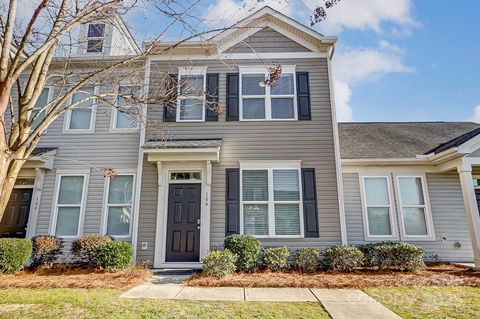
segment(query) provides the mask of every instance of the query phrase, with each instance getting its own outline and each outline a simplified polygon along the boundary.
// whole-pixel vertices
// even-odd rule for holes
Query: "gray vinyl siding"
[[[276,31],[269,27],[263,29],[227,50],[228,52],[235,53],[250,53],[255,52],[259,53],[268,52],[272,53],[279,52],[309,52],[310,50]]]
[[[458,174],[453,172],[449,173],[444,173],[426,174],[431,207],[436,238],[436,241],[412,241],[411,243],[425,248],[427,255],[437,255],[442,261],[471,262],[473,259],[473,254],[463,200],[460,182]],[[362,212],[362,206],[360,192],[360,182],[358,174],[354,173],[343,174],[343,181],[345,200],[345,207],[348,241],[349,244],[357,245],[365,243]],[[458,242],[462,244],[460,248],[455,248],[454,244]],[[441,240],[445,235],[446,241]]]
[[[116,170],[137,170],[138,155],[140,136],[139,132],[130,132],[114,133],[110,132],[111,112],[112,108],[104,103],[98,103],[97,108],[94,133],[71,134],[63,133],[64,117],[59,118],[48,128],[47,132],[42,138],[38,147],[55,147],[57,150],[53,170],[46,170],[37,221],[36,234],[48,234],[50,223],[54,222],[51,215],[53,211],[55,182],[57,169],[81,169],[90,168],[90,173],[86,205],[83,234],[99,234],[103,209],[103,203],[105,180],[104,174],[99,170],[103,168],[112,168]],[[100,87],[100,92],[111,92],[112,87]]]
[[[220,116],[218,122],[191,123],[166,123],[162,121],[163,105],[149,105],[148,114],[147,139],[157,137],[158,128],[165,130],[172,138],[183,139],[222,138],[221,162],[212,164],[211,217],[210,242],[211,246],[219,246],[223,244],[225,229],[225,168],[238,168],[241,160],[302,160],[301,167],[316,169],[317,194],[320,237],[299,239],[261,239],[264,246],[277,246],[286,245],[294,248],[307,246],[324,248],[341,242],[337,187],[336,182],[332,119],[326,59],[291,59],[277,61],[282,64],[296,65],[297,71],[308,71],[310,78],[312,121],[257,121],[253,122],[225,121],[225,116]],[[155,165],[145,162],[143,176],[139,220],[138,257],[140,261],[153,261],[157,202],[157,170]],[[237,72],[236,65],[227,65],[212,61],[194,61],[195,66],[207,66],[207,73],[219,73],[219,82],[220,106],[225,107],[226,89],[226,72]],[[173,61],[165,62],[153,61],[151,67],[150,91],[157,90],[163,74],[176,73],[177,67],[185,64]],[[259,65],[261,61],[242,61],[242,65]],[[142,251],[140,247],[142,241],[147,241],[150,249]]]

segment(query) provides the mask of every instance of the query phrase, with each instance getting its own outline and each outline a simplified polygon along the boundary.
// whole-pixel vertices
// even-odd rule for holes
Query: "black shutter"
[[[240,169],[226,169],[226,219],[225,232],[226,236],[234,234],[239,234],[240,230],[240,177]]]
[[[219,96],[218,92],[219,80],[219,73],[213,74],[214,73],[206,75],[207,103],[206,115],[205,120],[208,121],[218,121],[218,114],[217,112]]]
[[[170,93],[168,97],[164,104],[164,109],[163,116],[164,122],[175,122],[176,120],[177,93],[176,89],[177,87],[177,82],[178,76],[175,74],[169,74],[169,78],[165,79],[165,89],[166,93]]]
[[[297,96],[298,120],[311,120],[310,96],[309,81],[309,76],[308,72],[296,72],[297,92]]]
[[[226,113],[226,121],[239,121],[239,73],[227,73],[227,88],[226,105],[227,109]]]
[[[317,206],[316,181],[315,183],[315,168],[302,168],[302,179],[303,201],[304,225],[305,237],[319,237],[318,217]]]

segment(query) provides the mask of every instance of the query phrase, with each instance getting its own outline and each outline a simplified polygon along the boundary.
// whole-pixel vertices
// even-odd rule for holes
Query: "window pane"
[[[61,176],[60,188],[59,193],[58,204],[76,204],[80,205],[81,203],[83,189],[84,177],[82,176]]]
[[[263,74],[246,74],[242,75],[242,94],[245,95],[265,95],[265,87],[260,86],[260,82],[266,81],[265,80],[265,75]]]
[[[424,208],[402,208],[403,215],[406,235],[428,235],[425,218]]]
[[[30,120],[48,103],[49,88],[44,88],[41,93],[31,113]],[[38,126],[42,121],[45,117],[46,113],[46,110],[43,110],[41,114],[35,120],[32,124],[32,128],[34,129],[38,127]]]
[[[400,177],[399,180],[400,185],[401,203],[403,205],[424,205],[424,201],[422,185],[421,178],[417,177]]]
[[[184,95],[193,95],[197,96],[205,94],[204,93],[204,75],[182,75],[180,79],[181,94]]]
[[[367,205],[390,205],[389,200],[388,190],[387,183],[387,178],[365,178],[365,185],[366,199]]]
[[[87,53],[91,53],[102,52],[103,50],[103,39],[92,39],[87,41]]]
[[[180,105],[180,119],[183,120],[202,120],[203,118],[203,100],[193,99],[182,99]]]
[[[253,235],[268,235],[268,205],[244,205],[244,210],[243,214],[244,218],[244,234]]]
[[[140,87],[136,86],[121,86],[120,85],[119,90],[117,97],[117,106],[122,106],[126,105],[131,106],[135,104],[135,99],[136,97],[137,101],[140,96]]]
[[[81,89],[82,92],[77,92],[73,94],[72,99],[72,103],[88,98],[95,93],[94,87],[86,87]],[[91,98],[75,106],[75,108],[88,108],[92,107],[94,98]]]
[[[249,98],[247,99],[243,99],[243,106],[242,104],[243,112],[243,119],[265,119],[265,100],[264,98],[256,99],[258,98],[253,99]]]
[[[110,180],[109,192],[108,203],[111,204],[130,204],[132,199],[133,180],[133,176],[129,175],[120,175]]]
[[[102,37],[104,36],[105,28],[105,24],[89,24],[88,27],[88,37]]]
[[[299,204],[275,204],[275,229],[276,235],[300,235],[300,227]]]
[[[55,235],[60,236],[76,236],[78,232],[78,225],[80,213],[80,207],[59,207],[58,212]]]
[[[122,109],[116,111],[117,113],[116,123],[115,124],[115,128],[136,128],[138,123],[137,120],[135,112],[137,110],[131,107],[130,108]]]
[[[271,87],[271,94],[274,95],[293,95],[294,93],[294,81],[293,74],[282,74],[278,81],[277,81],[276,85]]]
[[[293,201],[300,200],[298,170],[274,170],[273,173],[274,195],[274,201]]]
[[[375,208],[369,207],[367,211],[368,213],[368,219],[369,229],[370,235],[391,235],[391,230],[389,214],[389,208]]]
[[[131,207],[109,207],[108,212],[107,235],[129,235],[130,224],[131,218]]]
[[[272,104],[272,118],[277,119],[293,119],[294,117],[294,103],[293,98],[272,98],[271,102]]]
[[[268,171],[264,170],[244,170],[243,173],[242,183],[243,185],[243,201],[268,201]]]
[[[79,109],[75,108],[71,110],[71,115],[69,129],[90,129],[91,127],[92,109]]]

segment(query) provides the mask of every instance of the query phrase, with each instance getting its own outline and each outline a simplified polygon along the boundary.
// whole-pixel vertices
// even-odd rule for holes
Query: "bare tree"
[[[0,3],[0,31],[0,180],[0,219],[2,218],[17,177],[22,167],[31,156],[48,127],[56,120],[67,112],[93,99],[101,99],[114,107],[118,107],[118,95],[123,99],[120,111],[127,112],[136,120],[141,119],[131,112],[126,104],[137,105],[150,102],[135,91],[94,92],[84,89],[90,85],[100,85],[102,81],[112,84],[124,83],[125,79],[130,80],[132,89],[143,83],[145,57],[152,53],[155,44],[171,25],[157,35],[143,50],[133,54],[102,59],[92,67],[81,66],[82,60],[74,58],[73,49],[78,44],[71,33],[81,25],[92,21],[105,20],[124,15],[137,7],[139,0],[39,0],[28,19],[22,21],[17,18],[20,14],[24,15],[25,3],[20,0],[8,0]],[[175,1],[169,0],[159,1],[145,0],[174,21],[185,23],[183,17],[189,8],[185,3],[180,6],[174,6]],[[55,97],[39,109],[36,105],[47,83],[55,87]],[[200,34],[194,34],[162,50],[167,52],[184,42]],[[171,94],[166,93],[159,98],[169,99]],[[105,174],[113,174],[112,170],[106,169]],[[71,98],[75,95],[80,98]]]

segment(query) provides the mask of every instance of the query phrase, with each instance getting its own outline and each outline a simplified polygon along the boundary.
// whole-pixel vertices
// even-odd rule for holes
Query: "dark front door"
[[[170,184],[169,189],[167,227],[166,252],[166,262],[199,262],[200,233],[201,189],[201,184]]]
[[[475,192],[477,201],[477,205],[479,208],[479,212],[480,210],[480,189],[475,189]]]
[[[30,208],[33,189],[14,189],[12,193],[4,214],[0,223],[0,237],[13,237],[24,238],[26,235],[26,231]]]

